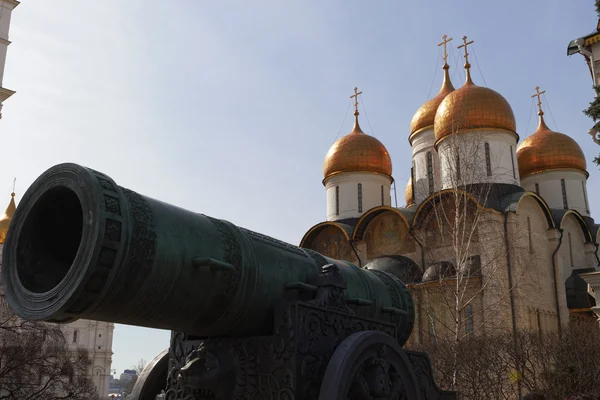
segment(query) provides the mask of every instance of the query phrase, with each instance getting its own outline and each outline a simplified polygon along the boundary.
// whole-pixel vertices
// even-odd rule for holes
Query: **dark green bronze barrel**
[[[414,309],[411,297],[402,283],[390,274],[367,271],[349,263],[330,259],[318,254],[236,226],[228,222],[185,210],[141,195],[118,186],[109,176],[75,164],[60,164],[43,173],[26,192],[12,220],[4,246],[2,276],[6,297],[13,310],[24,319],[66,322],[84,318],[179,331],[199,336],[237,336],[269,333],[274,307],[295,292],[309,289],[323,264],[336,264],[347,283],[346,296],[359,316],[376,320],[397,323],[401,342],[409,336],[414,319]]]

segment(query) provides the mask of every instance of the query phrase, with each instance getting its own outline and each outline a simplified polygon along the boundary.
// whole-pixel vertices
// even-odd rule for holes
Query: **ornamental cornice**
[[[581,274],[580,273],[580,277],[584,279],[591,287],[595,292],[600,290],[600,271],[595,271],[597,272],[593,272]]]
[[[600,33],[585,39],[584,45],[586,46],[589,46],[596,43],[600,42]]]

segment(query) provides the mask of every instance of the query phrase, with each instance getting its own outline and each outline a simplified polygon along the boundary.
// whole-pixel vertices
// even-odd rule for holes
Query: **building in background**
[[[600,19],[594,31],[582,37],[573,40],[568,44],[567,51],[567,55],[580,54],[583,56],[588,66],[594,86],[600,86]]]
[[[13,95],[15,92],[4,87],[3,82],[3,78],[8,47],[10,45],[9,36],[9,29],[11,17],[13,9],[19,5],[19,1],[13,0],[0,0],[0,118],[2,118],[2,110],[3,102]]]

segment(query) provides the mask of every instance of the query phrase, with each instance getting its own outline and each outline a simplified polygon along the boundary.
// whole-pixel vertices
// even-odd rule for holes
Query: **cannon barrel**
[[[335,264],[346,283],[345,297],[357,315],[377,321],[395,321],[403,341],[409,336],[414,319],[414,307],[409,293],[397,278],[384,272],[364,270],[350,263],[331,259],[318,254],[239,227],[226,221],[185,210],[120,187],[107,175],[76,164],[67,163],[54,166],[42,174],[26,192],[13,217],[3,251],[2,278],[7,301],[16,314],[25,319],[66,323],[83,318],[178,331],[202,337],[231,337],[266,333],[274,328],[269,322],[275,306],[290,294],[308,296],[317,289],[313,283],[324,264]]]

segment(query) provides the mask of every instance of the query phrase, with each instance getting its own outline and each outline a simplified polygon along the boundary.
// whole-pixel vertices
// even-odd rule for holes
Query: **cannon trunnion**
[[[4,246],[2,276],[7,302],[21,318],[63,323],[85,318],[172,330],[170,350],[153,361],[137,382],[133,397],[139,400],[154,400],[160,387],[168,400],[233,399],[430,399],[454,398],[454,394],[440,391],[433,382],[427,356],[401,349],[412,332],[415,311],[411,295],[399,278],[382,271],[365,270],[345,261],[334,260],[223,221],[157,201],[120,187],[105,174],[74,164],[60,164],[43,173],[26,192],[12,220]]]

